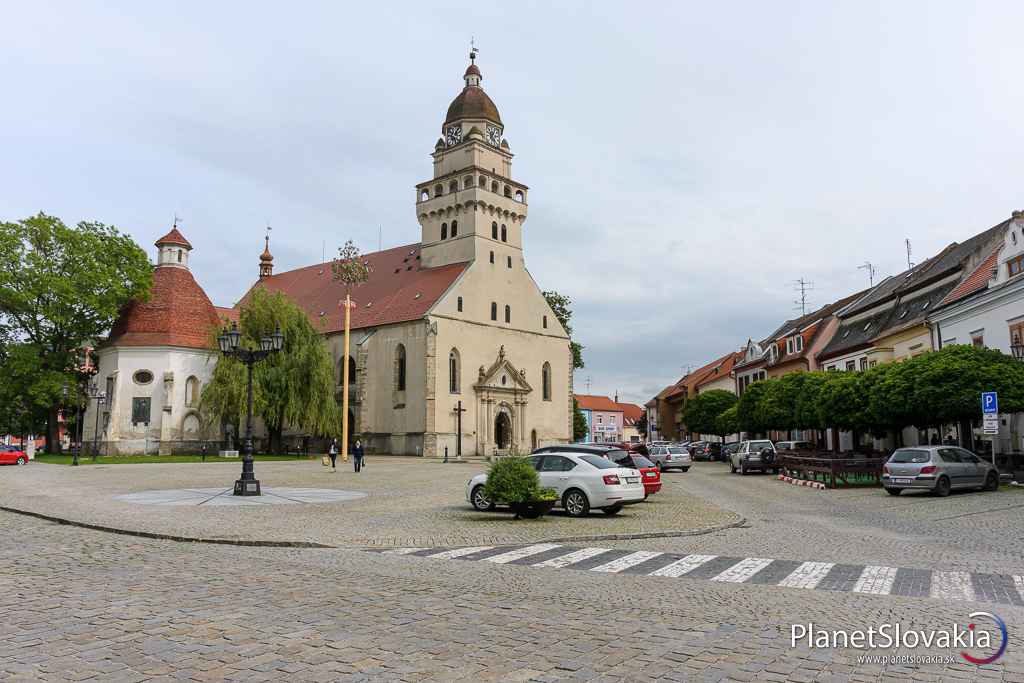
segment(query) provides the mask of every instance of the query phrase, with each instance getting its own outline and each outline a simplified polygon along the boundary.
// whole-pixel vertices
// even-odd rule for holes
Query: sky
[[[6,94],[0,115],[0,220],[16,220],[44,210],[69,222],[93,220],[116,225],[154,255],[152,244],[180,215],[182,231],[193,244],[192,270],[216,305],[232,305],[254,280],[268,222],[277,272],[318,262],[351,238],[365,252],[383,248],[419,241],[414,185],[431,177],[431,155],[448,105],[461,89],[471,36],[477,44],[484,88],[499,107],[513,154],[513,178],[530,186],[530,210],[524,234],[527,267],[539,285],[572,298],[574,336],[586,347],[575,389],[642,403],[686,372],[766,334],[794,315],[795,280],[813,281],[809,307],[822,306],[869,285],[865,262],[874,264],[877,280],[907,267],[906,238],[917,261],[1005,219],[1024,206],[1023,2],[626,2],[554,3],[123,2],[5,3],[0,10],[0,69]]]

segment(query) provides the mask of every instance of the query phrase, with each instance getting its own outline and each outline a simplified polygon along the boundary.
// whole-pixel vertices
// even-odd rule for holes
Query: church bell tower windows
[[[497,321],[497,303],[492,301],[491,306],[491,320],[493,321]]]
[[[502,223],[501,230],[501,241],[503,242],[507,242],[507,230],[506,226]]]
[[[441,230],[441,240],[443,240],[447,239],[448,226],[447,223],[442,223]]]

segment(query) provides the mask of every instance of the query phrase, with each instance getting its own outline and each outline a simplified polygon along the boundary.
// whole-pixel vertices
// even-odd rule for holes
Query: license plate
[[[652,472],[648,472],[645,476],[649,478],[653,478],[657,475],[656,474]]]
[[[897,477],[892,479],[892,482],[898,484],[912,484],[915,480],[912,478]]]
[[[639,477],[626,477],[626,482],[632,484],[639,483],[640,480]]]

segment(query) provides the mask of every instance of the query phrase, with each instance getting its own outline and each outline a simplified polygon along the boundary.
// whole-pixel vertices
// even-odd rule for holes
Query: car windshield
[[[685,448],[679,447],[671,447],[667,449],[669,453],[676,454],[680,454],[685,453],[687,452]]]
[[[633,455],[633,462],[636,467],[643,468],[651,468],[655,467],[654,463],[642,456],[638,455]]]
[[[899,449],[893,453],[889,461],[893,463],[923,463],[930,461],[930,454],[928,450],[908,449]]]
[[[618,449],[620,450],[610,450],[605,454],[607,458],[618,461],[628,456],[628,453],[624,450]]]
[[[772,442],[767,440],[761,441],[750,441],[750,450],[759,450],[765,448],[772,448],[773,446]]]
[[[582,455],[579,459],[599,469],[608,469],[619,468],[618,464],[600,456],[592,455]]]

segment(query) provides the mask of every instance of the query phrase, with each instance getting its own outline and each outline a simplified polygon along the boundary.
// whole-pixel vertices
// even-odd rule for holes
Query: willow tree
[[[280,450],[282,432],[287,427],[318,435],[337,434],[340,423],[340,413],[334,398],[334,375],[332,359],[320,331],[315,328],[304,311],[280,293],[269,293],[258,287],[242,306],[240,312],[240,328],[243,346],[258,349],[260,339],[280,327],[285,338],[283,352],[274,354],[255,366],[253,374],[254,413],[260,417],[268,432],[271,452]],[[209,384],[203,390],[200,407],[207,425],[233,424],[238,434],[246,409],[246,373],[244,365],[236,359],[220,356]]]

